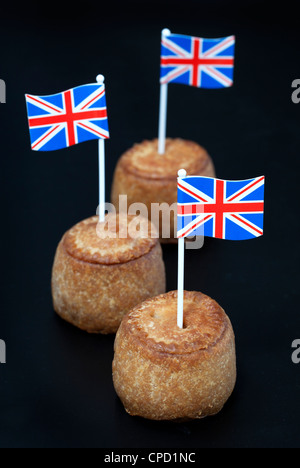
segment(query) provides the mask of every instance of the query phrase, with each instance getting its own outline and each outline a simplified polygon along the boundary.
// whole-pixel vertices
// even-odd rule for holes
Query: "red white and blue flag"
[[[192,235],[205,236],[231,240],[245,240],[255,238],[263,235],[264,206],[264,177],[241,181],[228,181],[210,178],[193,176],[178,179],[178,215],[177,219],[178,227],[178,238],[188,237]]]
[[[217,39],[206,39],[188,36],[173,34],[162,37],[161,56],[161,84],[165,84],[171,82],[184,84],[202,88],[224,88],[233,86],[235,42],[235,36]]]
[[[29,126],[32,151],[51,151],[65,148],[86,141],[94,139],[105,139],[109,138],[109,134],[106,105],[105,88],[103,84],[87,84],[58,94],[47,96],[41,96],[25,95],[26,100]]]

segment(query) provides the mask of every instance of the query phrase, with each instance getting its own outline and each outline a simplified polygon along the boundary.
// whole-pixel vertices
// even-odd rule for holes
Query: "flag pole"
[[[159,117],[159,123],[158,146],[158,153],[162,155],[165,153],[166,132],[167,116],[167,110],[168,88],[168,84],[166,83],[160,85],[160,94]],[[171,31],[168,29],[162,29],[162,39],[167,36],[171,35]]]
[[[184,295],[184,267],[185,245],[185,238],[183,237],[178,239],[178,288],[177,311],[177,324],[179,328],[183,329],[183,317]],[[182,178],[187,176],[186,170],[182,169],[178,171],[178,180]]]
[[[99,222],[105,222],[105,144],[104,139],[98,139],[98,149],[99,171]],[[104,85],[105,76],[99,74],[96,79],[100,85]]]

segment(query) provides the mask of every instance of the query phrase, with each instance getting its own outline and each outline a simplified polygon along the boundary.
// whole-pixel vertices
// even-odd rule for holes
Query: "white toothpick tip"
[[[182,169],[181,168],[178,172],[178,177],[182,178],[187,176],[187,174],[186,170]]]
[[[96,81],[100,84],[103,84],[105,79],[104,75],[100,74],[96,77]]]
[[[170,29],[166,28],[162,30],[162,34],[163,36],[167,36],[171,35],[171,33]]]

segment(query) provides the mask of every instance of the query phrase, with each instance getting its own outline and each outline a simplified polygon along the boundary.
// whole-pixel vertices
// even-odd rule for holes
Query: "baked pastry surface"
[[[197,292],[184,292],[184,329],[177,328],[177,290],[151,299],[138,306],[125,317],[116,336],[113,375],[115,389],[129,414],[155,420],[185,420],[202,418],[219,412],[232,393],[236,380],[236,362],[234,333],[229,319],[221,307],[209,297]]]
[[[127,227],[134,218],[118,214],[116,223],[108,222],[109,215],[103,225],[99,223],[98,217],[93,217],[80,222],[65,234],[58,246],[54,262],[52,277],[52,290],[54,309],[65,320],[82,329],[92,333],[115,333],[124,315],[138,304],[149,298],[165,291],[165,269],[162,257],[162,252],[158,239],[149,237],[151,226],[147,219],[142,221],[142,229],[146,237],[139,237],[135,238],[128,235]],[[121,230],[126,238],[119,238]],[[111,237],[106,234],[109,229]]]
[[[177,203],[177,184],[178,170],[185,169],[188,175],[196,175],[210,177],[215,177],[215,172],[212,160],[205,149],[196,143],[177,138],[177,139],[166,139],[166,151],[164,155],[158,154],[158,140],[146,141],[135,145],[121,156],[115,171],[112,190],[112,202],[119,210],[119,195],[127,195],[128,199],[128,207],[134,203],[143,203],[147,206],[149,218],[151,220],[151,203],[157,203],[159,204],[166,203],[171,206]],[[174,239],[176,230],[174,229],[176,206],[171,214],[171,219],[166,221],[168,224],[169,236],[163,240]],[[156,226],[159,230],[160,238],[163,239],[161,222]]]

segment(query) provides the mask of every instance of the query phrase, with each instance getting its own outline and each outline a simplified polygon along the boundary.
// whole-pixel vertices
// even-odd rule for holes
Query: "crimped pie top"
[[[94,264],[110,265],[126,263],[139,258],[149,253],[158,242],[158,238],[151,238],[151,228],[155,229],[148,219],[120,214],[116,218],[112,215],[106,215],[106,223],[99,223],[99,218],[96,216],[85,220],[77,224],[66,233],[63,239],[63,245],[69,255],[81,261]],[[134,229],[130,230],[130,223],[143,219],[140,226],[144,237],[139,237],[135,238],[135,233]]]
[[[199,292],[191,292],[185,291],[184,296],[184,328],[180,329],[177,325],[177,291],[173,291],[148,300],[131,311],[125,318],[121,326],[123,333],[131,335],[131,340],[140,342],[140,346],[151,349],[155,352],[177,355],[188,354],[203,350],[207,350],[215,346],[222,337],[230,324],[229,320],[223,309],[213,300],[209,297]]]
[[[196,143],[177,138],[178,139],[166,139],[166,150],[164,155],[158,154],[158,140],[146,141],[136,144],[121,157],[120,164],[123,169],[132,174],[142,178],[151,179],[165,179],[176,180],[180,169],[185,169],[188,175],[201,175],[210,161],[210,157],[205,149]]]

